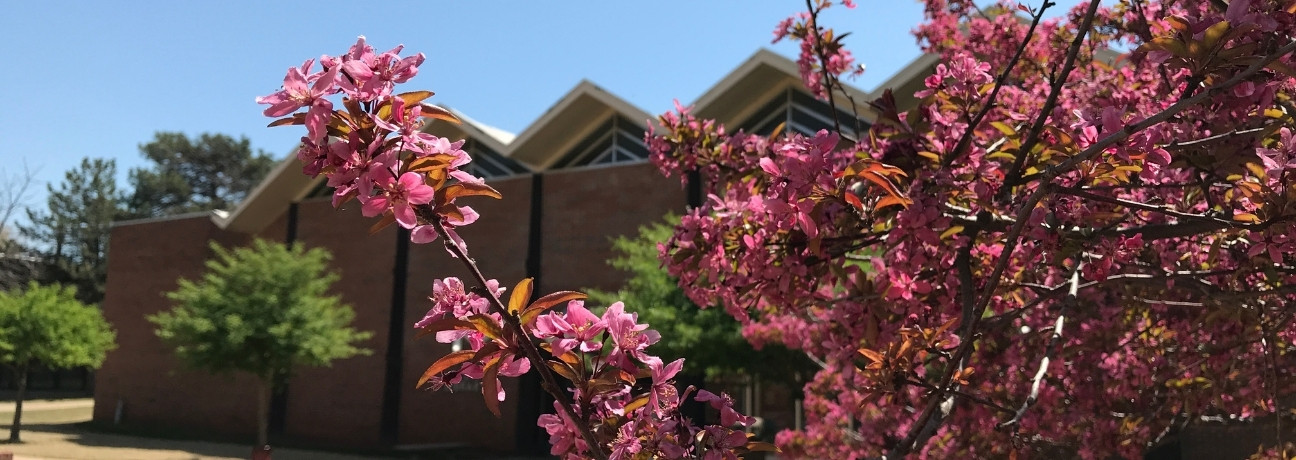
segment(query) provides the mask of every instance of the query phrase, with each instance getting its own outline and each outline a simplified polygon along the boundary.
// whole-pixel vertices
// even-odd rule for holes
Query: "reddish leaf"
[[[859,354],[871,362],[876,363],[881,363],[884,359],[883,355],[873,350],[865,348],[858,349]]]
[[[906,207],[913,202],[906,198],[895,196],[887,196],[879,199],[874,209],[882,209],[891,206],[898,205],[904,207]]]
[[[500,340],[504,333],[494,319],[488,316],[478,314],[470,316],[467,320],[474,325],[476,330],[488,338],[495,340]]]
[[[444,202],[449,202],[459,197],[468,196],[489,196],[500,200],[503,196],[497,191],[488,185],[484,184],[473,184],[461,182],[444,188]]]
[[[626,414],[628,414],[646,405],[649,401],[649,394],[644,394],[635,398],[630,402],[626,404],[623,408]]]
[[[475,330],[476,328],[472,323],[452,317],[445,317],[430,323],[421,329],[415,338],[419,338],[442,331],[455,329],[460,330]]]
[[[558,305],[574,300],[584,300],[588,295],[574,291],[559,291],[544,296],[529,305],[524,311],[522,317],[522,324],[529,325],[537,317],[544,312]]]
[[[421,104],[421,115],[425,117],[447,121],[456,124],[463,124],[454,114],[440,107],[428,104]]]
[[[847,191],[844,195],[845,200],[849,204],[853,206],[858,209],[863,209],[864,206],[862,202],[854,193]]]
[[[372,235],[377,233],[386,227],[395,222],[394,214],[387,212],[376,222],[371,226],[369,230],[369,234]]]
[[[301,125],[305,123],[305,113],[297,113],[285,118],[282,118],[271,122],[267,127],[273,127],[287,125]]]
[[[441,358],[429,367],[420,378],[416,384],[416,388],[421,387],[430,379],[456,365],[470,361],[476,352],[470,349],[451,353]]]
[[[498,394],[498,374],[500,370],[502,356],[496,355],[485,364],[482,380],[482,392],[485,403],[487,407],[497,418],[501,417]]]
[[[578,381],[578,376],[572,366],[565,362],[551,360],[547,362],[548,366],[561,376],[573,382]]]
[[[409,106],[418,104],[434,95],[433,91],[420,90],[422,91],[415,91],[398,94],[397,97],[401,98]]]
[[[438,169],[443,169],[449,166],[455,157],[445,154],[436,154],[415,159],[409,163],[406,170],[410,172],[423,172]]]
[[[1256,224],[1261,222],[1261,219],[1257,215],[1250,213],[1241,213],[1233,216],[1234,221]]]

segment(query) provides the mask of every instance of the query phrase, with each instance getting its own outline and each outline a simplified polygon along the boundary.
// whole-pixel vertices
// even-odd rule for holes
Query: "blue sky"
[[[276,90],[287,68],[322,54],[340,55],[362,34],[381,51],[405,43],[407,53],[422,52],[429,58],[407,89],[430,89],[437,93],[432,102],[451,106],[480,121],[514,132],[521,131],[581,80],[586,78],[652,114],[670,109],[673,98],[688,104],[759,48],[768,47],[786,56],[795,56],[796,48],[788,43],[769,45],[776,22],[804,7],[803,1],[679,1],[629,2],[589,1],[547,2],[265,2],[245,0],[214,2],[77,2],[43,1],[9,2],[0,18],[0,62],[6,62],[0,81],[4,109],[0,113],[0,178],[19,172],[23,161],[36,170],[37,186],[27,205],[44,206],[44,183],[58,181],[85,156],[115,158],[122,189],[128,168],[144,166],[137,147],[157,131],[208,132],[250,137],[253,146],[281,159],[291,150],[301,133],[295,128],[268,129],[253,98]],[[910,30],[921,20],[919,2],[863,2],[856,11],[835,7],[823,20],[841,31],[852,31],[846,43],[869,71],[853,83],[867,91],[919,55]]]

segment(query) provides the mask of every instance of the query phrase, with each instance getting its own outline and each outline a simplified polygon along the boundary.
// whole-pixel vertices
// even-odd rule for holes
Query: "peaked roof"
[[[643,128],[647,128],[648,120],[652,118],[648,113],[587,80],[582,80],[571,90],[514,139],[509,146],[505,155],[532,166],[536,170],[546,170],[565,153],[589,135],[611,116],[618,115]]]
[[[436,120],[426,124],[425,132],[453,139],[468,138],[481,143],[503,156],[519,162],[536,172],[549,169],[570,150],[615,116],[646,129],[654,116],[587,80],[582,80],[518,135],[477,121],[461,112],[449,108],[463,123],[457,124]],[[695,115],[728,124],[742,122],[772,97],[788,88],[801,88],[801,82],[796,62],[762,48],[702,94],[693,104]],[[223,229],[249,233],[261,230],[284,212],[290,203],[304,199],[323,179],[313,179],[302,174],[295,154],[290,154],[267,175],[231,213],[212,213],[212,220]],[[894,88],[897,95],[911,94],[939,60],[935,55],[923,55],[916,59],[878,88]],[[846,85],[846,94],[834,94],[837,108],[849,108],[852,98],[862,118],[874,118],[866,103],[881,93],[880,89],[870,93]],[[900,96],[902,105],[912,102]]]

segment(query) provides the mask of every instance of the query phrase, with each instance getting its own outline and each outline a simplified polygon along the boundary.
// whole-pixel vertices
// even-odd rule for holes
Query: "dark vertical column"
[[[519,377],[518,404],[516,427],[516,448],[519,452],[540,454],[547,453],[547,439],[536,423],[537,418],[552,404],[550,397],[541,390],[540,380],[536,372],[529,372]],[[525,268],[527,277],[533,278],[533,295],[543,295],[541,264],[543,237],[543,173],[536,173],[532,175],[529,227]],[[532,363],[534,367],[544,363]]]
[[[405,318],[410,232],[402,227],[397,227],[396,238],[396,251],[392,279],[392,289],[386,357],[380,433],[381,439],[388,445],[398,442],[400,397],[402,385],[404,333],[407,328]]]
[[[687,205],[690,210],[696,208],[701,207],[703,200],[703,193],[702,180],[699,172],[696,168],[687,173],[686,193]]]
[[[269,422],[268,429],[270,434],[275,435],[283,434],[286,429],[288,402],[288,381],[284,379],[275,386],[275,390],[271,396],[269,412]],[[297,230],[299,214],[299,208],[298,203],[294,202],[289,204],[287,215],[286,231],[284,243],[290,247],[296,243],[298,234]]]

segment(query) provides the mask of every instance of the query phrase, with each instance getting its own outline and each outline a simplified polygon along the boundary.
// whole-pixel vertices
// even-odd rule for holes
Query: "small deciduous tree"
[[[55,285],[41,286],[32,281],[24,292],[0,292],[0,363],[13,368],[18,386],[14,416],[10,431],[9,442],[20,442],[22,404],[25,397],[28,370],[35,362],[51,368],[70,368],[82,366],[98,367],[103,361],[107,352],[115,347],[115,334],[98,309],[84,304],[77,299],[74,288]]]
[[[157,325],[156,333],[165,342],[175,347],[177,357],[192,367],[214,373],[246,372],[257,377],[262,383],[258,397],[258,445],[265,445],[268,434],[269,393],[284,384],[296,368],[303,366],[327,366],[334,360],[370,353],[356,345],[372,335],[350,327],[355,313],[337,297],[327,293],[338,276],[327,271],[331,255],[322,248],[304,249],[299,245],[290,247],[257,239],[250,247],[229,250],[212,243],[215,258],[207,262],[207,273],[198,281],[181,279],[177,289],[166,295],[177,304],[173,309],[150,316],[149,320]]]

